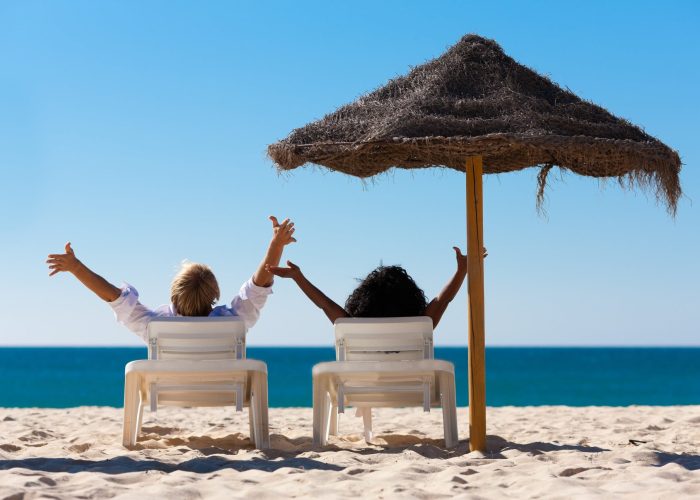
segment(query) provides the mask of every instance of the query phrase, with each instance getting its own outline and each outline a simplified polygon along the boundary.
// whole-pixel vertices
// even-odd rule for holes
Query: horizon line
[[[609,345],[593,344],[589,345],[581,344],[564,345],[562,344],[514,344],[508,345],[504,344],[502,345],[486,345],[486,348],[503,348],[507,349],[522,348],[700,348],[700,344],[637,344],[627,345],[613,344]],[[0,344],[0,349],[7,348],[135,348],[148,348],[146,344],[139,345],[125,344],[94,345],[76,344],[22,345],[24,344],[8,345],[4,345]],[[335,345],[277,345],[273,344],[257,345],[246,344],[246,348],[288,348],[292,349],[315,348],[335,348]],[[435,348],[468,348],[467,344],[449,344],[447,345],[434,345]]]

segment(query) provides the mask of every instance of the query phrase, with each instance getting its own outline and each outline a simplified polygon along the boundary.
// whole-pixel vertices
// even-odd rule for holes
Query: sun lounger
[[[176,317],[154,320],[149,323],[149,359],[129,362],[125,368],[123,443],[126,447],[134,446],[141,429],[144,406],[149,403],[153,412],[161,405],[192,407],[203,406],[235,406],[238,412],[245,406],[249,406],[249,425],[251,439],[259,449],[269,448],[267,385],[267,368],[265,362],[246,359],[245,350],[245,337],[246,331],[243,321],[235,317],[199,318]]]
[[[427,317],[409,317],[405,318],[339,318],[335,324],[336,352],[337,361],[316,364],[313,369],[313,440],[315,445],[326,445],[329,434],[337,435],[337,415],[344,412],[346,405],[358,408],[364,422],[365,438],[368,442],[372,440],[371,408],[420,406],[427,412],[432,407],[442,406],[445,445],[449,448],[455,446],[458,441],[456,414],[456,399],[453,364],[446,361],[433,359],[433,341],[432,320]]]

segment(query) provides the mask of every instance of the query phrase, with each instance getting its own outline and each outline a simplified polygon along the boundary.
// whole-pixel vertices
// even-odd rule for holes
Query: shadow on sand
[[[176,471],[182,471],[198,473],[209,473],[226,469],[233,469],[241,472],[249,470],[257,470],[271,472],[284,468],[311,470],[322,470],[341,471],[343,467],[303,457],[294,457],[278,460],[269,460],[265,458],[253,458],[249,460],[232,460],[219,456],[211,456],[191,459],[177,464],[170,464],[151,459],[141,460],[123,456],[102,460],[93,460],[62,458],[30,458],[19,460],[0,460],[0,470],[8,470],[14,468],[20,468],[38,471],[71,473],[86,472],[97,472],[107,474],[121,474],[134,472],[157,471],[168,473]]]
[[[585,453],[596,453],[610,451],[611,450],[594,446],[590,446],[578,444],[574,445],[565,444],[561,444],[553,442],[543,442],[517,443],[509,441],[499,436],[492,435],[487,437],[487,445],[490,450],[501,452],[512,449],[526,453],[538,455],[546,452],[559,451],[579,451]]]
[[[406,435],[389,434],[376,436],[387,444],[374,444],[361,448],[341,448],[335,445],[330,445],[319,449],[338,451],[343,450],[362,455],[381,453],[400,454],[411,451],[426,458],[433,458],[445,459],[462,457],[474,466],[487,461],[509,459],[502,453],[508,450],[515,450],[532,455],[538,455],[550,452],[565,451],[574,451],[585,454],[609,452],[613,450],[605,448],[580,444],[564,444],[553,442],[541,442],[519,443],[513,442],[496,435],[487,435],[487,452],[471,455],[469,448],[469,440],[463,440],[453,449],[444,449],[444,440],[438,439],[421,438],[414,435]],[[658,450],[649,450],[649,454],[653,456],[653,460],[645,462],[652,466],[661,467],[670,463],[675,463],[688,470],[700,470],[700,455],[670,453]]]
[[[597,453],[611,451],[611,450],[594,446],[561,444],[557,443],[535,442],[525,444],[510,442],[498,436],[488,436],[487,441],[490,450],[498,450],[499,454],[506,450],[513,449],[526,453],[538,455],[546,452],[561,451],[579,451],[583,453]],[[670,463],[675,463],[688,470],[700,470],[700,455],[670,453],[658,450],[648,450],[648,454],[652,456],[652,460],[646,463],[651,466],[661,467]]]
[[[362,448],[342,448],[335,445],[329,445],[319,449],[336,451],[344,450],[363,455],[379,453],[401,454],[410,451],[427,458],[433,459],[437,458],[444,459],[462,457],[477,460],[491,460],[508,459],[501,452],[511,449],[535,455],[553,451],[568,450],[579,451],[583,453],[597,453],[611,450],[598,447],[537,442],[524,444],[510,442],[499,436],[491,435],[487,437],[487,452],[470,456],[469,440],[461,440],[456,447],[449,449],[444,448],[444,440],[425,438],[414,435],[384,434],[376,437],[386,443],[377,442]]]
[[[318,470],[343,471],[346,467],[318,460],[317,451],[335,451],[361,455],[414,453],[428,459],[445,459],[464,458],[467,465],[476,465],[509,458],[502,453],[508,450],[515,450],[533,455],[561,451],[575,451],[586,454],[607,452],[611,450],[594,446],[540,442],[516,443],[495,435],[487,436],[488,452],[471,454],[467,440],[462,441],[453,449],[444,449],[444,440],[425,438],[414,435],[384,434],[377,436],[377,442],[357,447],[343,447],[333,444],[323,447],[314,447],[310,438],[306,437],[291,439],[278,434],[271,435],[272,449],[258,452],[261,456],[238,460],[227,458],[226,455],[236,455],[240,451],[253,449],[250,439],[234,434],[219,438],[196,436],[176,439],[172,442],[165,442],[183,452],[197,451],[206,456],[189,459],[179,463],[167,463],[152,459],[140,459],[128,456],[122,456],[101,460],[62,458],[31,458],[12,460],[0,460],[0,470],[19,468],[38,471],[75,473],[80,472],[98,472],[106,474],[119,474],[148,471],[209,473],[226,469],[241,471],[256,470],[271,472],[284,468],[304,470]],[[650,466],[660,467],[674,462],[687,470],[700,470],[700,455],[677,454],[654,450],[646,450],[651,460],[646,462]],[[147,449],[146,443],[138,443],[135,449]]]

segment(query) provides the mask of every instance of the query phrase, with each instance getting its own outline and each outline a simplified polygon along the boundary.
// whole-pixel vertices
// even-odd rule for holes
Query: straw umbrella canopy
[[[269,146],[268,154],[280,170],[290,170],[309,163],[362,178],[370,177],[393,168],[447,167],[467,173],[467,212],[469,267],[468,277],[470,322],[469,333],[470,444],[473,449],[485,449],[485,401],[483,347],[483,264],[480,250],[483,245],[481,179],[482,173],[495,174],[539,166],[537,202],[541,203],[548,171],[554,166],[590,177],[618,179],[623,186],[650,188],[673,216],[681,193],[679,177],[681,162],[676,152],[638,127],[581,98],[507,56],[496,42],[472,34],[465,36],[441,56],[420,66],[318,120],[292,131],[287,138]]]

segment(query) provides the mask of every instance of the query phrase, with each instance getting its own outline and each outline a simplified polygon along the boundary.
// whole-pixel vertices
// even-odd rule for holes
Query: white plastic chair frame
[[[336,350],[337,361],[317,364],[313,369],[314,401],[313,439],[315,445],[326,445],[329,434],[337,435],[337,415],[344,412],[345,406],[356,406],[363,417],[366,441],[372,441],[371,408],[376,407],[397,407],[420,406],[427,412],[432,407],[442,406],[445,443],[448,448],[455,446],[458,441],[456,414],[456,398],[454,378],[454,367],[450,362],[434,359],[432,321],[429,317],[410,317],[406,318],[339,318],[335,324]]]
[[[267,368],[264,362],[246,359],[245,348],[245,338],[246,330],[243,321],[235,317],[199,318],[176,317],[153,320],[148,325],[149,343],[149,359],[133,361],[127,364],[125,370],[125,390],[123,444],[128,447],[135,445],[143,420],[143,408],[149,402],[152,411],[156,411],[158,405],[179,406],[236,406],[236,411],[242,411],[244,406],[249,406],[249,425],[251,439],[259,449],[269,448],[267,385]]]

